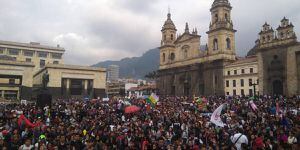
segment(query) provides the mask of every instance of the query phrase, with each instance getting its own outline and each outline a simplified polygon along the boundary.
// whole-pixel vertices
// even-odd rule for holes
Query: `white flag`
[[[211,117],[210,121],[216,125],[222,127],[224,127],[225,124],[222,122],[221,118],[221,114],[223,107],[227,104],[223,104],[217,108],[213,113],[211,116]]]

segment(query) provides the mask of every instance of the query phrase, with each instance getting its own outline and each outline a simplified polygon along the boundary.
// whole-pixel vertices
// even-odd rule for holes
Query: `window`
[[[213,44],[213,50],[218,50],[218,40],[216,39],[214,39]]]
[[[15,79],[9,79],[9,83],[10,85],[14,85],[15,83]]]
[[[233,87],[236,87],[236,80],[233,80]]]
[[[252,96],[253,96],[253,90],[251,89],[249,89],[249,95]]]
[[[242,79],[240,80],[241,84],[240,82],[242,88],[243,86],[244,88],[244,79]]]
[[[34,51],[24,50],[23,53],[24,51],[24,56],[32,57],[34,53]]]
[[[218,20],[218,14],[215,14],[215,22],[219,21]]]
[[[252,86],[252,79],[249,79],[249,86]]]
[[[216,86],[218,84],[218,80],[217,76],[214,77],[215,83]]]
[[[245,95],[244,90],[245,89],[241,89],[241,95],[244,96]]]
[[[175,60],[175,54],[173,53],[172,52],[170,58],[172,61]]]
[[[47,58],[48,53],[46,52],[38,52],[38,56],[43,58]]]
[[[31,62],[31,58],[26,58],[26,62]]]
[[[226,92],[226,95],[229,95],[229,92]]]
[[[227,71],[227,75],[230,75],[230,71]]]
[[[171,40],[173,40],[174,36],[173,38],[173,34],[171,34]]]
[[[245,72],[244,68],[243,70],[242,68],[241,73],[244,74]]]
[[[259,84],[259,79],[257,79],[257,84]]]
[[[253,68],[250,68],[250,73],[253,73]]]
[[[43,68],[45,65],[45,60],[40,60],[40,68]]]
[[[4,52],[4,50],[5,48],[0,47],[0,54],[3,54]]]
[[[235,97],[236,93],[236,90],[233,90],[233,94]]]
[[[189,50],[190,47],[188,45],[184,45],[182,48],[182,55],[183,59],[184,59],[188,58],[188,54]]]
[[[271,39],[269,35],[267,37],[267,41],[270,41]]]
[[[163,53],[162,60],[164,63],[165,61],[165,53]]]
[[[234,70],[234,75],[237,75],[237,70]]]
[[[12,61],[16,61],[18,59],[16,57],[12,57],[11,59]]]
[[[229,83],[230,84],[228,79],[227,81],[226,79],[226,87],[229,87]]]
[[[228,21],[229,21],[227,13],[225,13],[225,20]]]
[[[53,61],[53,64],[59,64],[59,61]]]
[[[184,50],[184,57],[185,59],[188,58],[188,51],[186,50]]]
[[[19,50],[15,49],[9,49],[9,55],[19,55]]]
[[[164,40],[166,40],[166,35],[164,35]]]
[[[226,40],[226,43],[227,49],[231,49],[231,41],[228,37]]]

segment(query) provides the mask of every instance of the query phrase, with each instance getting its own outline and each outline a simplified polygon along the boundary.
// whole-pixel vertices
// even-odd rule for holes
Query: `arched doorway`
[[[274,81],[273,82],[273,95],[283,95],[283,85],[281,81],[277,80],[276,80]]]

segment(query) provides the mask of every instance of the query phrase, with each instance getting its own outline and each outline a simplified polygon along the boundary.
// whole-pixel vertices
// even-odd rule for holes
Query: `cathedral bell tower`
[[[211,22],[209,27],[209,31],[207,32],[208,36],[208,54],[210,55],[221,54],[225,54],[230,55],[231,59],[235,58],[235,34],[236,30],[233,29],[233,24],[231,18],[231,12],[232,8],[228,0],[214,0],[212,7],[210,10],[211,12]]]
[[[161,31],[162,33],[162,37],[160,51],[160,65],[164,65],[173,61],[175,61],[175,47],[174,43],[176,39],[176,34],[177,30],[172,20],[171,19],[171,14],[172,13],[168,12],[167,19],[164,24]]]

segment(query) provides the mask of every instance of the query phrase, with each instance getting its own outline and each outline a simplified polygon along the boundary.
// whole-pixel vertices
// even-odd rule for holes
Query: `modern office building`
[[[11,57],[13,61],[14,60],[20,62],[31,62],[35,65],[34,70],[34,72],[36,72],[47,64],[63,64],[63,60],[62,57],[65,51],[66,50],[58,45],[56,47],[46,46],[36,42],[24,43],[13,42],[5,41],[0,41],[0,55]]]
[[[110,65],[107,69],[107,80],[110,81],[117,81],[119,78],[119,69],[120,69],[118,65]]]

